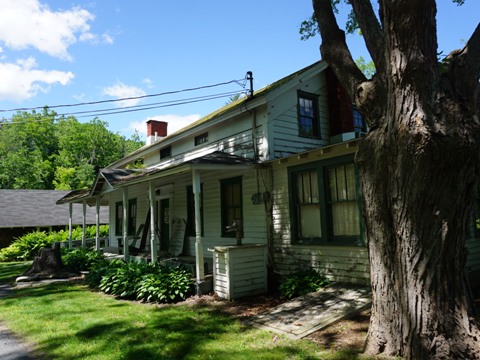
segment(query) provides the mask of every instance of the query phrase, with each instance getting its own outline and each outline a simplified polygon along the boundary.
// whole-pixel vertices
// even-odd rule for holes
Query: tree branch
[[[332,68],[352,100],[354,97],[357,85],[367,80],[354,61],[346,43],[345,34],[338,26],[331,4],[330,0],[313,0],[313,6],[322,39],[320,50],[322,57]]]
[[[447,56],[446,61],[450,63],[447,75],[450,81],[454,84],[454,88],[463,92],[458,95],[462,96],[464,103],[473,105],[472,114],[476,113],[479,117],[480,99],[480,24],[478,24],[476,29],[463,49],[454,51]]]
[[[313,0],[313,5],[315,14],[322,39],[322,43],[320,49],[323,59],[327,62],[332,69],[349,96],[356,104],[362,113],[367,119],[370,129],[377,128],[384,119],[382,113],[382,107],[377,104],[385,104],[385,85],[379,76],[375,76],[369,82],[354,61],[346,43],[344,31],[339,28],[331,5],[330,0]]]
[[[385,40],[382,28],[376,17],[370,0],[351,0],[350,2],[352,6],[358,23],[365,41],[365,43],[377,70],[377,74],[383,77],[385,68],[385,57],[384,52]]]

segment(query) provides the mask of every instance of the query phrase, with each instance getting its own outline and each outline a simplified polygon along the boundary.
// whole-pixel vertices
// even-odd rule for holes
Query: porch
[[[169,264],[180,263],[193,270],[198,291],[202,290],[204,283],[210,283],[216,269],[221,269],[214,264],[215,253],[211,251],[218,247],[230,247],[242,242],[246,245],[259,244],[266,248],[266,221],[267,216],[263,202],[257,199],[268,199],[268,196],[262,196],[266,191],[259,188],[260,176],[253,160],[216,151],[189,159],[180,159],[160,168],[142,169],[105,169],[100,171],[95,182],[89,191],[63,198],[59,202],[80,202],[91,206],[104,202],[109,203],[110,237],[103,245],[95,240],[95,249],[102,251],[112,258],[121,258],[128,261]],[[265,254],[264,269],[261,273],[266,279],[266,251]],[[88,245],[86,239],[81,246]]]

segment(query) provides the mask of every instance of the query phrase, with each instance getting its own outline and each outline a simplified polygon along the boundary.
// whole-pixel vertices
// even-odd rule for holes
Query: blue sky
[[[254,88],[258,89],[320,59],[319,49],[320,37],[300,42],[298,31],[301,22],[312,13],[311,0],[260,1],[196,0],[103,0],[91,1],[39,0],[0,0],[0,110],[93,102],[141,96],[200,87],[243,79],[247,71],[253,71]],[[157,119],[169,122],[168,133],[173,132],[228,102],[228,93],[243,91],[241,84],[234,83],[205,89],[151,97],[123,102],[55,108],[58,113],[91,112],[74,115],[81,121],[90,121],[95,115],[109,123],[109,129],[129,137],[135,128],[144,133],[146,119]],[[458,7],[449,0],[438,0],[438,28],[439,50],[445,53],[463,46],[474,30],[480,19],[480,0],[467,0],[464,6]],[[368,57],[359,36],[350,36],[349,41],[354,58],[361,56]],[[148,110],[99,115],[99,111],[114,112],[129,110],[126,106],[156,107]],[[224,96],[206,101],[191,102],[191,98]],[[165,107],[167,101],[179,101],[187,104]],[[0,112],[0,117],[9,119],[13,112]]]

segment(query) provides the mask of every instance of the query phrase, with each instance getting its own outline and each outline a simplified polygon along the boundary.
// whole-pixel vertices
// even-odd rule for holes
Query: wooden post
[[[69,249],[72,249],[72,241],[73,223],[73,218],[72,220],[73,214],[73,208],[72,210],[73,205],[70,201],[69,206],[69,238],[68,245]]]
[[[195,226],[196,240],[195,244],[196,264],[196,278],[197,282],[203,281],[205,277],[204,272],[204,263],[203,248],[201,236],[202,231],[201,214],[201,185],[200,176],[198,172],[194,169],[192,172],[192,188],[194,196],[195,218]]]
[[[86,200],[83,200],[82,204],[83,208],[83,215],[82,232],[82,248],[86,248]]]
[[[99,251],[100,249],[100,238],[99,234],[100,220],[100,199],[98,196],[96,199],[96,228],[95,247],[96,251]]]
[[[124,257],[125,261],[129,261],[129,257],[128,238],[127,240],[128,234],[128,226],[127,222],[128,212],[128,189],[126,186],[123,190],[123,237],[122,235],[123,241],[123,245]]]
[[[149,183],[149,195],[150,217],[150,239],[151,261],[152,263],[156,263],[158,256],[158,247],[156,234],[155,229],[155,222],[156,218],[155,205],[156,200],[155,197],[155,189],[151,180]]]

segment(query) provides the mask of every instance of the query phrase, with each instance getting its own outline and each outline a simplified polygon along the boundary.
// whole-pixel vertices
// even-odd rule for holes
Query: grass
[[[175,359],[303,359],[307,360],[320,359],[354,359],[365,358],[353,351],[342,352],[324,351],[311,341],[305,340],[293,340],[264,331],[246,326],[233,317],[223,314],[208,306],[189,307],[184,305],[170,306],[158,306],[117,300],[112,297],[88,289],[84,284],[58,283],[37,287],[33,287],[15,290],[10,297],[0,298],[0,320],[5,321],[11,330],[35,344],[35,349],[50,359]],[[28,268],[26,264],[0,264],[0,282],[4,282]]]
[[[15,278],[22,274],[29,269],[32,263],[31,261],[27,262],[18,262],[0,263],[0,283],[9,283],[14,282]]]

